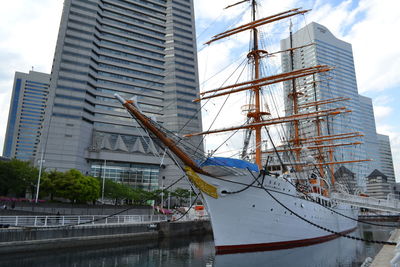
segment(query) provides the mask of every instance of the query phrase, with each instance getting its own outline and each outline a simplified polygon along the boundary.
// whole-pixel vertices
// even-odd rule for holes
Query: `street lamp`
[[[37,185],[36,192],[35,203],[38,203],[39,192],[41,176],[42,168],[44,162],[43,158],[44,152],[42,148],[41,159],[39,161],[39,172]]]
[[[163,176],[161,182],[161,191],[162,189],[161,194],[161,208],[163,208],[164,194],[164,190],[163,192],[164,188],[164,182],[165,176]]]
[[[104,192],[105,184],[106,168],[106,160],[104,160],[103,176],[102,183],[102,204],[104,204]]]

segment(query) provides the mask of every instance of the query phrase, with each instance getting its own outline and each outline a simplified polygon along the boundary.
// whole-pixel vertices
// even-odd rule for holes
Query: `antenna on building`
[[[33,69],[30,70],[34,71],[34,66],[30,67]]]

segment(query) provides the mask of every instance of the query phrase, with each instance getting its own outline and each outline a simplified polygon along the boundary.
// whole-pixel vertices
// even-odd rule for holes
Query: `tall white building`
[[[327,65],[335,68],[332,71],[302,78],[296,80],[297,91],[301,93],[299,97],[299,104],[306,102],[318,101],[340,97],[351,98],[347,101],[337,102],[308,108],[307,111],[311,112],[317,109],[325,109],[341,107],[345,106],[352,111],[350,114],[336,116],[332,119],[325,118],[321,121],[322,131],[321,135],[332,135],[353,132],[363,132],[363,126],[360,111],[360,102],[357,85],[351,44],[337,38],[325,27],[319,24],[313,22],[294,33],[292,37],[292,45],[289,38],[281,40],[281,49],[284,50],[294,47],[306,46],[299,49],[294,49],[293,63],[288,54],[282,55],[282,63],[283,71],[290,71],[293,65],[293,69],[297,69],[310,67],[318,65]],[[363,145],[357,146],[345,146],[335,148],[334,161],[351,161],[365,159],[366,157],[365,149]],[[355,174],[359,186],[365,187],[365,178],[367,174],[366,163],[356,163],[354,164],[342,164],[334,165],[336,171],[339,167],[344,166]],[[315,135],[315,121],[302,121],[300,130],[303,135]],[[291,104],[288,100],[285,104],[288,115],[292,113]],[[291,89],[291,84],[287,82],[284,87],[288,96]],[[361,141],[354,139],[347,139],[347,142]]]

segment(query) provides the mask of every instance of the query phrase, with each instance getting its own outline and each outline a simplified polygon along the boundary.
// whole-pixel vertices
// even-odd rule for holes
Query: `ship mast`
[[[253,47],[251,51],[248,56],[253,58],[254,76],[254,80],[258,80],[260,77],[260,52],[258,48],[258,30],[256,27],[252,29],[253,37]],[[261,112],[260,90],[260,86],[255,85],[253,89],[254,95],[254,101],[255,107],[254,111],[250,110],[247,116],[252,117],[255,123],[262,122],[262,115],[266,115]],[[262,157],[261,148],[262,150],[261,132],[262,126],[256,126],[254,130],[255,130],[255,163],[258,165],[259,169],[262,169],[261,159]],[[256,0],[252,0],[252,22],[254,23],[256,20],[256,7],[257,5]]]
[[[295,148],[296,146],[295,152],[295,156],[296,162],[300,162],[301,150],[300,146],[299,131],[299,120],[296,120],[293,122],[294,126],[294,137],[293,141]],[[293,114],[296,115],[299,113],[298,100],[298,95],[301,94],[297,92],[295,79],[292,79],[292,92],[287,96],[292,98],[293,106]],[[290,55],[291,71],[294,71],[294,60],[293,43],[292,24],[290,21]],[[295,167],[296,171],[300,171],[301,169],[300,165],[295,165]]]

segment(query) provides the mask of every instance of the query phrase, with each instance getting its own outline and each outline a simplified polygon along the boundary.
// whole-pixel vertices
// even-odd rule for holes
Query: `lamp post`
[[[102,185],[102,204],[104,204],[104,192],[105,184],[106,168],[106,160],[104,160],[103,174]]]
[[[163,208],[164,194],[164,190],[163,192],[164,188],[164,182],[165,176],[163,176],[161,182],[161,191],[162,189],[161,194],[161,208]]]
[[[39,162],[39,171],[37,185],[36,192],[35,203],[38,203],[39,192],[40,186],[41,175],[43,163],[44,162],[43,158],[44,152],[42,147],[42,149],[41,158]]]
[[[170,208],[170,192],[168,192],[168,211]]]

